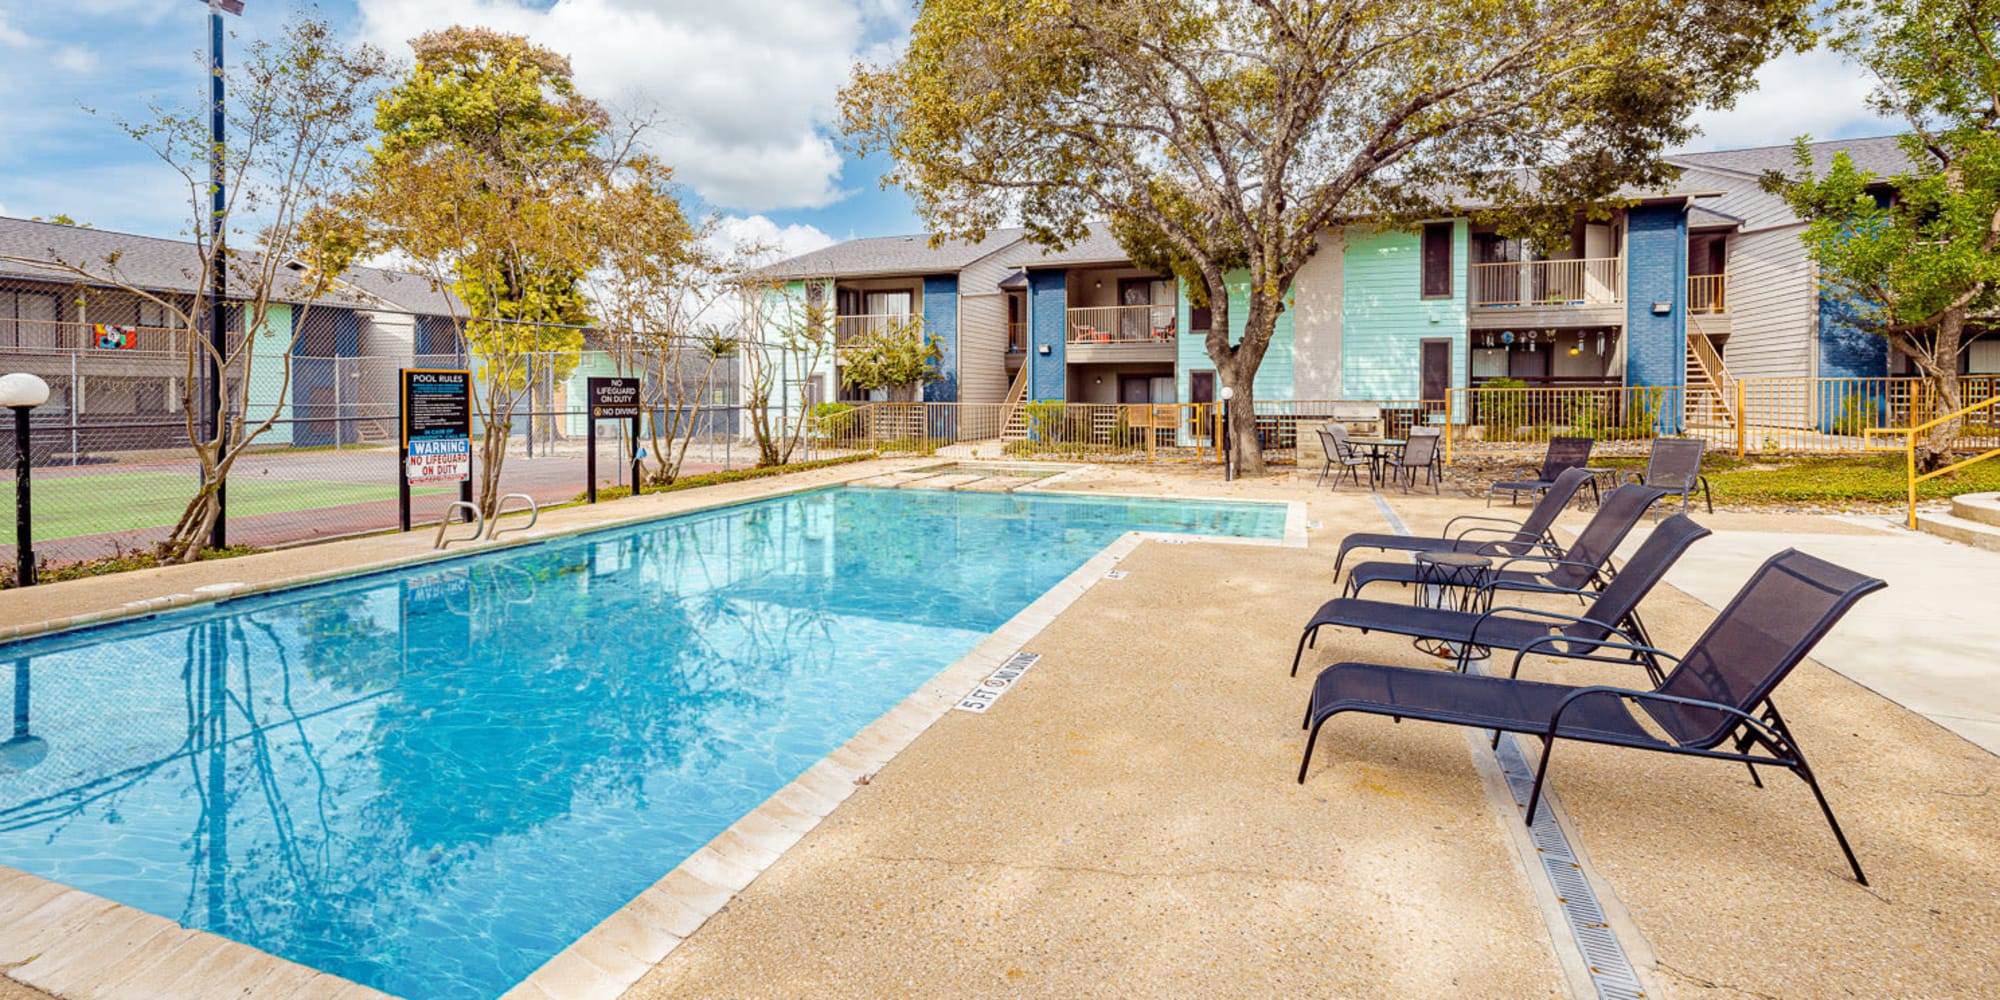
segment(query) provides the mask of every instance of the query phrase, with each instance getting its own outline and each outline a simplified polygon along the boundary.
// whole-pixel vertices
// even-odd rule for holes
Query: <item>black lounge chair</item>
[[[1587,437],[1556,437],[1551,439],[1538,478],[1496,482],[1489,487],[1486,503],[1490,506],[1494,493],[1505,491],[1510,493],[1510,503],[1516,501],[1521,493],[1538,494],[1551,488],[1557,476],[1569,469],[1582,469],[1587,466],[1595,440]],[[1530,471],[1526,466],[1520,470],[1524,476]]]
[[[1643,478],[1634,477],[1635,481],[1664,490],[1668,496],[1680,496],[1683,500],[1683,513],[1691,508],[1692,493],[1698,490],[1703,493],[1707,512],[1713,514],[1712,496],[1707,479],[1700,472],[1705,441],[1698,438],[1655,438],[1652,442],[1647,466]]]
[[[1614,638],[1644,647],[1653,645],[1638,615],[1637,606],[1692,543],[1712,533],[1684,515],[1674,515],[1658,526],[1610,583],[1603,587],[1580,616],[1520,607],[1499,607],[1483,613],[1343,597],[1326,602],[1304,627],[1291,669],[1295,677],[1305,649],[1315,644],[1320,628],[1338,626],[1410,636],[1446,643],[1459,650],[1458,669],[1463,670],[1473,647],[1518,651],[1548,636],[1581,639],[1578,651],[1588,651],[1584,644]],[[1640,657],[1656,683],[1662,679],[1656,662]]]
[[[1551,591],[1578,594],[1601,587],[1613,575],[1608,563],[1616,549],[1664,492],[1644,485],[1628,484],[1607,493],[1572,545],[1556,554],[1523,554],[1506,558],[1485,575],[1485,589]],[[1370,583],[1389,581],[1406,584],[1423,582],[1421,567],[1412,562],[1367,561],[1349,573],[1345,596],[1357,596]]]
[[[1358,469],[1364,467],[1372,468],[1372,459],[1357,455],[1348,440],[1348,431],[1342,424],[1321,425],[1317,432],[1327,460],[1316,485],[1323,485],[1330,474],[1335,478],[1336,487],[1340,471],[1346,471],[1354,483],[1359,486]]]
[[[1482,515],[1464,515],[1447,522],[1443,536],[1426,537],[1374,532],[1348,534],[1342,540],[1337,554],[1333,577],[1337,582],[1346,555],[1353,549],[1362,548],[1403,551],[1462,551],[1497,556],[1523,555],[1538,550],[1556,554],[1561,550],[1548,532],[1589,475],[1580,469],[1564,472],[1521,521]],[[1482,522],[1455,533],[1453,528],[1461,522]]]
[[[1525,819],[1533,824],[1555,740],[1566,739],[1746,763],[1756,779],[1756,765],[1785,766],[1807,782],[1859,883],[1868,882],[1796,741],[1771,701],[1771,693],[1857,600],[1886,584],[1789,548],[1766,561],[1655,688],[1645,691],[1598,685],[1574,686],[1473,674],[1348,662],[1331,665],[1318,674],[1305,720],[1310,733],[1298,776],[1303,784],[1320,725],[1337,713],[1360,712],[1495,730],[1533,735],[1542,741],[1541,756]],[[1547,636],[1517,653],[1516,662],[1530,653],[1585,641],[1573,636]],[[1605,640],[1589,645],[1674,661],[1662,650]],[[1571,653],[1568,658],[1628,662],[1600,654],[1581,656]]]

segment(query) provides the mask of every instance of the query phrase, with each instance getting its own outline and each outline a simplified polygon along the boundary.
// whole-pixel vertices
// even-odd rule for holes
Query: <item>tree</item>
[[[1931,414],[1912,408],[1912,424],[1958,410],[1962,404],[1957,375],[1968,321],[1991,317],[2000,303],[2000,111],[2000,7],[1974,0],[1869,0],[1848,6],[1830,43],[1874,74],[1878,82],[1868,101],[1877,114],[1902,118],[1912,130],[1899,141],[1911,168],[1885,177],[1858,169],[1843,151],[1818,175],[1805,139],[1798,144],[1796,178],[1773,174],[1765,179],[1808,223],[1802,238],[1841,317],[1854,327],[1885,338],[1890,348],[1911,360],[1931,385],[1937,408]],[[1918,442],[1917,459],[1925,472],[1948,463],[1959,427],[1951,420]]]
[[[652,159],[641,156],[619,170],[622,179],[604,198],[602,229],[605,262],[588,280],[594,309],[622,370],[635,371],[642,379],[642,397],[649,419],[651,469],[645,474],[649,485],[668,485],[677,479],[692,441],[699,432],[718,366],[739,355],[739,346],[719,313],[731,289],[727,279],[747,268],[747,260],[760,251],[753,246],[719,248],[714,242],[721,220],[712,216],[698,228],[690,227],[673,193],[670,171]]]
[[[935,379],[942,360],[941,343],[926,338],[923,320],[912,316],[908,321],[892,323],[880,329],[865,332],[837,348],[841,368],[840,377],[843,384],[857,390],[886,390],[891,402],[915,402],[921,385]]]
[[[598,260],[598,202],[616,157],[601,152],[610,119],[601,107],[575,91],[567,59],[516,36],[479,28],[454,27],[414,38],[415,65],[377,106],[376,124],[382,136],[362,177],[363,194],[348,206],[366,223],[373,245],[396,252],[454,295],[454,320],[479,372],[473,409],[481,426],[478,505],[490,514],[495,508],[514,412],[524,396],[535,406],[538,383],[532,367],[536,355],[554,352],[549,381],[568,376],[583,345],[582,328],[589,321],[581,282]]]
[[[194,250],[183,273],[195,296],[174,294],[125,275],[116,252],[100,260],[66,260],[53,250],[41,258],[0,258],[48,268],[91,284],[112,286],[160,307],[170,328],[168,340],[182,363],[180,409],[200,474],[199,486],[156,553],[167,562],[197,560],[221,510],[218,498],[236,459],[279,420],[291,383],[291,352],[316,300],[353,261],[352,243],[317,239],[326,210],[343,196],[347,169],[369,137],[365,112],[389,66],[383,54],[374,48],[350,46],[324,21],[301,15],[288,21],[276,41],[258,41],[228,70],[227,135],[221,154],[229,251],[211,240],[210,107],[155,108],[152,121],[119,124],[179,175],[187,193]],[[233,331],[219,352],[205,338],[212,277],[226,267]],[[211,361],[224,373],[223,403],[212,425],[204,419],[203,394]],[[282,367],[276,385],[252,382],[253,361],[260,352],[277,354]]]
[[[843,124],[860,151],[887,150],[896,160],[891,180],[909,189],[926,220],[943,236],[975,237],[1016,215],[1038,242],[1059,246],[1080,238],[1095,217],[1162,247],[1213,311],[1205,349],[1238,404],[1230,432],[1249,472],[1263,468],[1254,430],[1252,384],[1291,286],[1322,231],[1342,220],[1369,217],[1390,225],[1465,212],[1455,205],[1473,199],[1566,219],[1629,184],[1656,185],[1670,176],[1659,152],[1691,135],[1690,112],[1731,101],[1765,58],[1810,36],[1807,0],[1261,0],[1228,5],[1193,0],[925,0],[900,60],[858,70],[841,97]],[[1249,271],[1243,334],[1232,342],[1227,275],[1237,265]]]
[[[758,446],[760,467],[787,463],[801,438],[814,400],[807,387],[829,354],[834,337],[835,315],[831,280],[807,279],[795,295],[785,282],[744,279],[737,286],[742,306],[744,405]]]

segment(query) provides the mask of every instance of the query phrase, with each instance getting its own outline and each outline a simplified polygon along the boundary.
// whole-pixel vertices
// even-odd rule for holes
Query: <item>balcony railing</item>
[[[1473,264],[1471,268],[1471,307],[1476,308],[1613,305],[1623,301],[1622,259],[1617,257]]]
[[[126,353],[152,355],[179,355],[185,346],[185,332],[174,328],[115,324],[116,333],[113,337],[113,325],[106,325],[107,340],[101,344],[96,324],[62,321],[0,317],[0,348],[22,351]]]
[[[1688,307],[1690,312],[1704,314],[1724,314],[1728,312],[1727,292],[1728,274],[1709,274],[1705,275],[1690,275],[1688,279]]]
[[[1007,349],[1009,353],[1019,353],[1026,350],[1027,342],[1026,324],[1022,322],[1011,322],[1007,324],[1008,332]]]
[[[835,317],[835,345],[843,345],[862,336],[878,334],[903,328],[921,322],[921,316],[909,313],[866,314],[844,315]]]
[[[1176,308],[1172,305],[1125,306],[1072,308],[1068,310],[1067,341],[1074,344],[1103,344],[1172,343],[1176,335]]]

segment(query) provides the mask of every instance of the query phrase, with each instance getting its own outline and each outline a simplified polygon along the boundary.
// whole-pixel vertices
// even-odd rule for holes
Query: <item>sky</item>
[[[856,61],[878,61],[893,53],[910,26],[910,0],[325,0],[319,10],[344,33],[407,60],[407,38],[454,23],[476,23],[522,34],[571,58],[579,87],[615,110],[655,119],[654,149],[675,167],[693,215],[720,214],[726,234],[774,243],[793,254],[852,237],[921,232],[906,194],[881,188],[882,159],[858,159],[841,149],[834,127],[836,94]],[[64,214],[104,229],[174,237],[190,226],[189,194],[176,175],[115,125],[118,119],[144,120],[150,103],[194,104],[205,95],[206,12],[199,0],[0,0],[0,185],[0,215],[24,217]],[[1817,51],[1780,58],[1762,68],[1759,89],[1728,110],[1699,115],[1702,133],[1690,150],[1786,144],[1803,133],[1819,139],[1889,134],[1895,125],[1872,117],[1862,104],[1871,80],[1830,52]],[[239,40],[273,36],[292,6],[291,0],[248,0],[244,17],[228,19]]]

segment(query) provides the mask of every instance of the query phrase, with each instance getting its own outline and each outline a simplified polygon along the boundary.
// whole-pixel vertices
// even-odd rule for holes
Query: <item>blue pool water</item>
[[[1280,537],[1282,506],[846,488],[820,491],[0,645],[0,699],[14,692],[14,738],[0,748],[0,861],[394,993],[420,997],[491,997],[503,992],[974,645],[1125,530]]]

